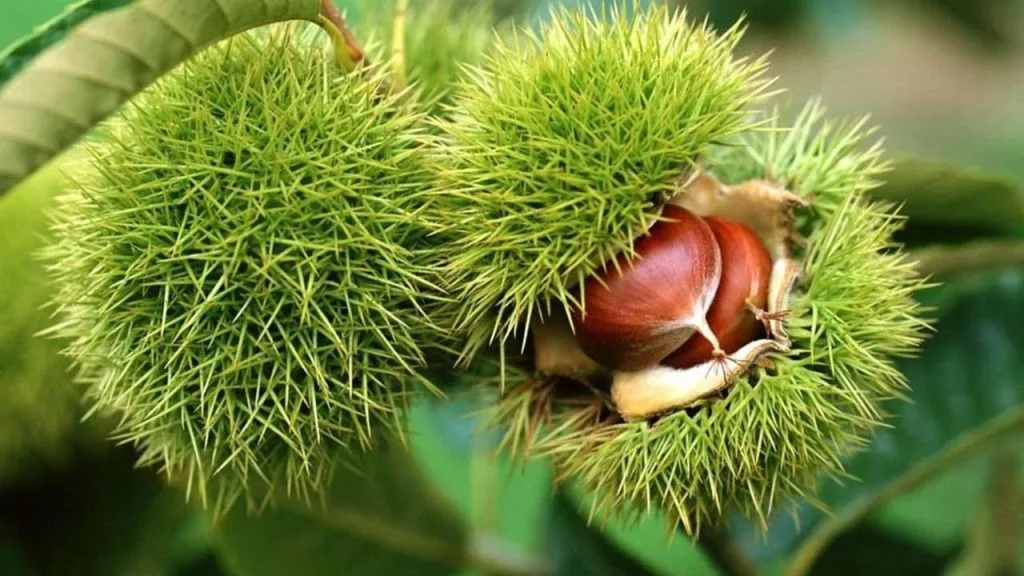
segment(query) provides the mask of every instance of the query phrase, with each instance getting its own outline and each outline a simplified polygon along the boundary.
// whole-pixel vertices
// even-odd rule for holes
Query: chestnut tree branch
[[[1013,574],[1019,563],[1019,546],[1021,531],[1020,521],[1024,516],[1020,478],[1020,460],[1016,450],[1005,449],[995,455],[990,466],[991,474],[987,505],[995,533],[994,552],[995,570],[1001,574]]]
[[[916,261],[917,270],[924,276],[940,277],[955,273],[976,272],[1005,267],[1024,267],[1024,242],[1017,240],[979,240],[962,245],[952,246],[932,246],[908,251],[908,261]]]

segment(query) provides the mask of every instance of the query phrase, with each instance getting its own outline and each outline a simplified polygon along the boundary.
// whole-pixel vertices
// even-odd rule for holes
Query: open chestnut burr
[[[707,172],[693,175],[661,212],[659,219],[635,241],[632,249],[601,268],[579,287],[580,306],[573,310],[560,330],[557,323],[535,324],[534,337],[538,371],[578,377],[603,373],[611,380],[611,397],[617,411],[625,420],[643,419],[688,406],[720,391],[770,353],[788,351],[789,343],[782,323],[787,301],[800,269],[789,248],[795,238],[791,209],[806,202],[776,185],[754,180],[734,186],[724,185]]]

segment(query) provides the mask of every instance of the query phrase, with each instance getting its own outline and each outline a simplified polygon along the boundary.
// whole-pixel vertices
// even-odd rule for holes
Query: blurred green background
[[[797,102],[820,95],[833,115],[871,115],[892,155],[939,160],[988,172],[1024,186],[1024,2],[1007,0],[698,0],[688,4],[695,16],[707,13],[715,24],[728,25],[743,13],[749,17],[752,30],[741,50],[755,55],[772,48],[772,71],[787,90],[778,100]],[[161,490],[147,474],[131,471],[131,456],[125,450],[101,451],[78,448],[69,465],[22,485],[0,489],[0,574],[20,574],[18,567],[45,557],[73,559],[82,574],[162,574],[172,565],[175,574],[220,574],[210,550],[211,533],[200,517],[177,510],[175,498],[160,500],[144,496]],[[551,496],[550,473],[542,463],[521,471],[491,462],[487,439],[468,438],[472,423],[464,420],[460,404],[418,407],[413,422],[415,455],[450,500],[479,526],[493,528],[515,545],[542,552],[552,536],[544,527]],[[891,573],[931,574],[957,553],[981,503],[988,480],[988,461],[979,458],[895,501],[874,518],[873,522],[846,535],[830,550],[818,573],[859,573],[843,552],[844,542],[858,547],[872,541],[881,550],[898,542],[897,554],[905,563]],[[610,536],[658,574],[714,574],[700,552],[682,537],[666,548],[662,525],[653,520],[634,530],[611,526]],[[7,45],[63,10],[63,0],[5,0],[0,21],[0,46]],[[111,501],[99,487],[121,486],[119,494],[137,495],[148,513],[123,519],[116,512],[126,500]],[[112,541],[126,548],[124,561],[94,557]],[[34,179],[28,186],[55,186],[53,177]],[[58,561],[45,573],[62,574]]]

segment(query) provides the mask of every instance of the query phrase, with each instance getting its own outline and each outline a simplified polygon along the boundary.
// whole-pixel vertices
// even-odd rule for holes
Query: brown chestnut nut
[[[705,318],[718,288],[722,267],[722,258],[712,230],[704,220],[684,208],[670,205],[664,209],[661,219],[634,243],[635,259],[623,254],[601,272],[590,277],[582,287],[583,308],[574,311],[571,319],[581,348],[586,355],[604,367],[620,371],[637,370],[656,365],[699,331],[718,348],[716,339]]]
[[[721,278],[712,304],[707,315],[708,324],[715,335],[722,352],[732,354],[748,343],[764,336],[764,326],[758,315],[766,307],[772,270],[772,260],[765,245],[751,228],[739,222],[716,217],[704,218],[712,232],[721,254],[722,264]],[[660,362],[664,365],[679,369],[689,368],[706,362],[718,355],[713,344],[698,333]]]

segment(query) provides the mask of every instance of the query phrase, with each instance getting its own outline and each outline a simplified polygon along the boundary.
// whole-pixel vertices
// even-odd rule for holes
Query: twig
[[[989,513],[994,531],[994,550],[995,574],[1014,574],[1018,563],[1018,548],[1020,540],[1020,522],[1023,517],[1020,478],[1020,462],[1016,451],[1007,449],[996,454],[991,464],[991,474],[988,498]]]
[[[942,276],[954,273],[974,272],[1012,266],[1024,266],[1024,243],[1019,240],[982,240],[954,246],[933,246],[909,251],[908,260],[916,262],[916,267],[921,274],[927,276]]]
[[[797,552],[787,572],[787,576],[803,576],[809,572],[817,558],[834,538],[850,527],[882,507],[896,497],[920,485],[966,459],[979,453],[993,442],[1005,436],[1019,432],[1024,426],[1024,408],[1017,408],[1005,416],[964,435],[944,451],[919,463],[867,498],[831,517],[817,526]]]
[[[702,530],[696,542],[709,559],[719,570],[725,576],[759,576],[760,571],[723,529],[719,527],[713,527]]]

